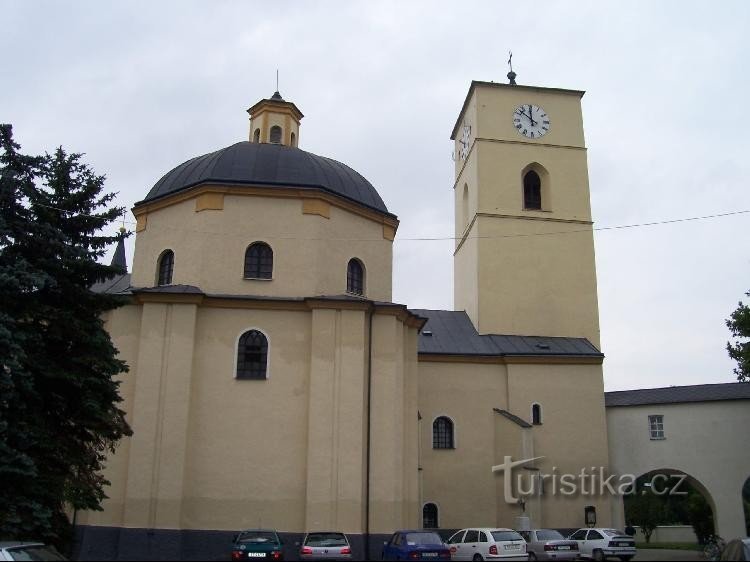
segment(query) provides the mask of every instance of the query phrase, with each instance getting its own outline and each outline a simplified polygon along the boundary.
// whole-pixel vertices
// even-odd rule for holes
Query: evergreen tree
[[[750,382],[750,340],[745,342],[727,343],[727,348],[730,358],[736,361],[738,365],[734,372],[740,382]],[[738,307],[726,321],[733,337],[750,339],[750,307],[740,301]],[[745,295],[750,297],[750,291]]]
[[[122,209],[110,206],[115,194],[103,194],[105,176],[97,176],[82,160],[81,154],[68,154],[60,147],[52,154],[35,157],[19,154],[10,125],[1,125],[0,134],[0,356],[0,538],[44,540],[62,545],[71,528],[64,510],[99,509],[107,482],[101,474],[104,460],[123,436],[132,434],[118,405],[121,400],[115,376],[127,370],[104,328],[102,314],[124,303],[119,297],[92,293],[88,287],[121,271],[97,262],[118,237],[100,235],[101,230],[122,213]]]

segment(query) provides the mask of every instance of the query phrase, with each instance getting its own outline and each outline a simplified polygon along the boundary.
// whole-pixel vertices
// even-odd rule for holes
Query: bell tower
[[[250,116],[250,128],[249,141],[256,143],[271,143],[294,147],[298,147],[300,121],[304,116],[294,103],[284,100],[277,90],[271,98],[261,100],[247,110]]]
[[[577,337],[584,337],[599,348],[599,322],[592,219],[581,105],[582,91],[516,85],[511,77],[511,85],[473,81],[450,137],[455,143],[455,200],[454,309],[466,311],[480,333]]]

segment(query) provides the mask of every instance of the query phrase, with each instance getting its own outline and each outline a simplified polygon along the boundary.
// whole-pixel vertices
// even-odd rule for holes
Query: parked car
[[[728,542],[721,555],[721,561],[750,561],[750,538],[737,538],[739,539],[734,539]]]
[[[347,560],[352,558],[351,547],[348,539],[344,533],[336,532],[311,532],[306,535],[304,540],[301,545],[300,556],[302,560]]]
[[[575,541],[566,539],[562,534],[555,530],[547,529],[534,529],[527,531],[519,531],[519,534],[526,540],[528,556],[529,561],[540,560],[575,560],[579,556],[578,543]]]
[[[6,541],[0,543],[0,561],[63,561],[67,560],[52,546],[46,545],[42,543],[34,542]]]
[[[448,543],[452,560],[471,560],[476,561],[487,560],[520,561],[528,560],[525,541],[519,533],[511,529],[501,528],[471,528],[460,530],[449,538]]]
[[[636,551],[634,538],[627,535],[622,532],[615,529],[603,528],[595,528],[591,529],[580,529],[571,535],[569,539],[577,541],[579,548],[579,556],[583,558],[591,558],[598,561],[602,561],[609,557],[616,557],[625,562],[629,561],[636,555]]]
[[[282,550],[283,542],[275,530],[265,529],[249,529],[241,532],[234,537],[231,556],[232,560],[259,560],[263,559],[280,561],[284,559]]]
[[[382,560],[451,560],[451,553],[438,533],[431,530],[401,530],[394,533],[389,541],[385,542],[382,554]]]

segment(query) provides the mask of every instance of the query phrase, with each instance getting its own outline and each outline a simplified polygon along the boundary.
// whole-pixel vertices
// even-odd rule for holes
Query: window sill
[[[650,437],[650,440],[653,441],[662,441],[667,439],[664,437]]]
[[[344,293],[347,295],[349,295],[362,298],[366,298],[364,293],[358,293],[347,291]]]
[[[247,277],[243,277],[243,280],[252,281],[273,281],[273,278],[257,278]]]

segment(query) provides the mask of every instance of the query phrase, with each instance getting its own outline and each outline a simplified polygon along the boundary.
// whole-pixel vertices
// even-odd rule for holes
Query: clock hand
[[[531,122],[531,125],[535,127],[536,123],[533,118],[532,106],[530,105],[528,106],[529,112],[529,118]]]

